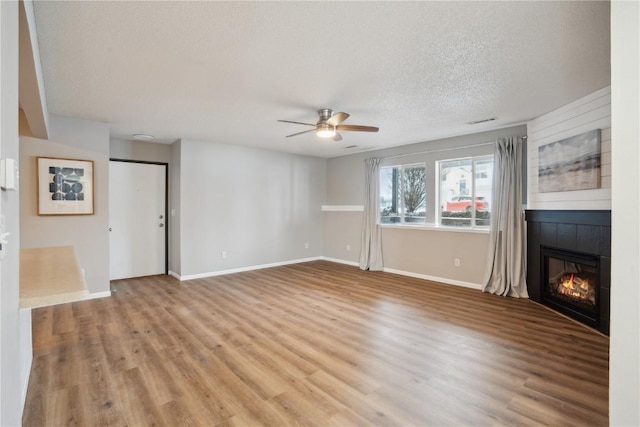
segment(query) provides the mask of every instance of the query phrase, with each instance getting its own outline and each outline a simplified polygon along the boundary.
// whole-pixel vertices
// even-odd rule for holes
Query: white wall
[[[25,374],[20,362],[20,349],[24,344],[29,345],[20,334],[19,303],[19,244],[20,240],[19,217],[19,201],[21,194],[17,191],[0,191],[0,221],[4,223],[6,231],[10,233],[9,243],[3,246],[2,250],[4,257],[0,262],[0,425],[7,426],[20,425],[23,406],[22,397],[23,393],[21,381]],[[19,159],[18,141],[18,1],[1,1],[0,7],[0,157]]]
[[[252,148],[183,139],[180,144],[180,194],[181,276],[203,275],[227,270],[322,256],[322,222],[321,207],[324,203],[326,176],[326,159],[261,150]],[[221,259],[221,251],[227,251],[227,259]]]
[[[21,200],[20,222],[21,230],[21,247],[26,248],[70,245],[75,247],[78,255],[80,266],[85,271],[85,280],[90,293],[108,292],[110,288],[109,276],[109,127],[106,123],[50,115],[50,140],[45,140],[22,136],[20,140],[20,156],[21,178],[20,182]],[[36,159],[40,156],[94,160],[94,215],[66,216],[38,216],[37,211],[36,174]]]
[[[329,159],[327,166],[327,205],[334,206],[336,210],[323,212],[324,224],[323,241],[325,257],[353,263],[359,261],[362,212],[340,211],[340,206],[363,205],[365,175],[364,160],[371,157],[381,157],[381,166],[426,163],[427,183],[427,222],[433,222],[435,218],[436,161],[463,157],[493,154],[493,144],[480,147],[455,149],[462,147],[490,142],[500,138],[527,134],[525,125],[387,149],[367,152]],[[384,268],[430,277],[444,282],[479,286],[484,274],[488,237],[487,233],[383,227],[382,234]],[[454,258],[461,258],[461,267],[454,267]],[[387,158],[403,154],[407,156]]]
[[[533,120],[527,123],[528,143],[528,208],[550,210],[559,209],[582,209],[611,210],[611,87],[608,86],[584,97]],[[601,129],[601,187],[597,189],[546,193],[538,193],[538,147],[586,132],[594,129]]]
[[[610,424],[616,426],[640,426],[640,228],[640,145],[639,119],[640,115],[640,4],[636,2],[613,1],[611,7],[612,51],[612,124],[613,152],[612,164],[615,169],[612,185],[612,257],[610,375],[609,397],[610,401]]]

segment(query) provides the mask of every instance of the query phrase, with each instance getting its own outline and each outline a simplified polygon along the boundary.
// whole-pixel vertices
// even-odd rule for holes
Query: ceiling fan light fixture
[[[288,120],[277,120],[280,122],[303,125],[313,127],[310,129],[285,136],[288,138],[316,131],[316,135],[324,139],[332,139],[337,142],[343,139],[339,132],[345,131],[362,132],[378,132],[378,127],[358,125],[344,125],[343,122],[351,116],[347,113],[343,112],[334,113],[332,109],[321,109],[317,111],[319,118],[315,124]]]
[[[336,135],[336,131],[335,127],[327,124],[322,124],[318,126],[317,130],[317,134],[319,137],[326,138],[332,138]]]

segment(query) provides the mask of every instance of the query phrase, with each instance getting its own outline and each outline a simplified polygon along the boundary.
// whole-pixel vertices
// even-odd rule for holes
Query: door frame
[[[164,166],[165,168],[165,210],[164,214],[165,222],[165,231],[164,235],[165,239],[165,263],[164,274],[167,275],[169,266],[169,218],[168,214],[169,196],[169,162],[161,162],[147,161],[124,159],[114,158],[110,158],[109,161],[129,163],[148,164]]]

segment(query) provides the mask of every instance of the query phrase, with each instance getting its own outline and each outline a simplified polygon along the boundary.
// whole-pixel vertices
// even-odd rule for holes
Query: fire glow
[[[569,275],[563,276],[558,286],[557,293],[563,295],[583,301],[595,304],[595,292],[590,285],[588,279],[581,278],[572,273]]]

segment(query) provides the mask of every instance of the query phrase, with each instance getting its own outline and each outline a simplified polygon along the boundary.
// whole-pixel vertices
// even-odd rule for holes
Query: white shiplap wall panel
[[[610,87],[606,87],[571,103],[566,105],[544,115],[539,117],[528,123],[528,126],[531,126],[530,130],[535,132],[539,129],[549,127],[554,124],[559,123],[583,113],[594,110],[605,105],[610,105],[611,99],[611,92]]]
[[[528,165],[528,209],[611,209],[611,88],[608,86],[576,101],[544,115],[527,123],[528,143],[527,161]],[[599,189],[546,193],[538,193],[538,147],[589,131],[594,129],[601,129],[601,183]]]

